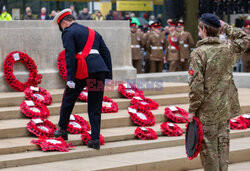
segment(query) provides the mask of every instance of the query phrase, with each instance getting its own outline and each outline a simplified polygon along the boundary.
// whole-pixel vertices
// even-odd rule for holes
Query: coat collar
[[[198,47],[203,45],[206,44],[220,44],[221,43],[219,39],[220,38],[214,37],[208,37],[203,39],[199,41],[198,41],[196,46]]]

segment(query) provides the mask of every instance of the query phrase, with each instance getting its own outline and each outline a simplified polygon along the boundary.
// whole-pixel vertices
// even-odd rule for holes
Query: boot
[[[54,132],[54,137],[56,138],[61,137],[65,140],[68,140],[68,135],[67,130],[65,130],[61,128],[58,128],[60,129]]]
[[[98,150],[100,149],[100,140],[99,139],[97,140],[90,140],[88,143],[88,147],[91,148]]]

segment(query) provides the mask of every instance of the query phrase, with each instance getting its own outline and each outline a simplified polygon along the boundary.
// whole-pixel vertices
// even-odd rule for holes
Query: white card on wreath
[[[139,100],[144,100],[142,98],[138,96],[134,96],[133,98]]]
[[[32,100],[25,100],[25,104],[26,102],[27,106],[31,107],[36,105],[34,103]]]
[[[129,107],[128,110],[130,113],[136,113],[137,111],[137,110]]]
[[[72,121],[76,120],[74,116],[75,115],[70,115],[70,120]]]
[[[169,109],[174,112],[174,111],[178,111],[178,109],[174,106],[170,106]]]
[[[19,53],[15,53],[14,55],[13,53],[13,57],[15,61],[21,60],[20,59]]]
[[[147,131],[147,128],[144,127],[140,127],[142,131]]]
[[[38,87],[30,86],[30,89],[34,91],[37,91],[38,93],[39,89]]]
[[[175,125],[172,123],[168,123],[168,124],[170,127],[174,127]]]
[[[86,131],[90,134],[88,135],[91,135],[91,131]]]
[[[127,83],[125,83],[123,84],[126,89],[130,89],[132,87]]]
[[[39,119],[32,119],[32,120],[35,124],[39,124],[44,122],[42,120],[38,118]]]

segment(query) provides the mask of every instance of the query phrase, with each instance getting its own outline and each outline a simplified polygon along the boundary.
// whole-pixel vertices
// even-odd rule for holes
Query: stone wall
[[[3,64],[6,56],[13,51],[22,51],[28,54],[35,62],[37,64],[39,73],[43,74],[42,84],[38,85],[47,89],[63,88],[65,84],[58,72],[57,65],[57,59],[59,52],[63,50],[61,39],[61,33],[58,29],[58,27],[52,24],[52,21],[1,21],[0,24],[0,83],[0,92],[13,91],[13,90],[6,82],[3,73]],[[136,71],[132,66],[131,58],[130,35],[130,29],[127,21],[105,21],[101,22],[93,21],[76,21],[79,23],[91,27],[100,33],[103,37],[107,45],[111,52],[113,69],[113,77],[115,81],[119,80],[134,79],[136,78]],[[27,70],[23,64],[17,63],[14,66],[14,73],[18,79],[23,82],[27,80],[28,76]]]

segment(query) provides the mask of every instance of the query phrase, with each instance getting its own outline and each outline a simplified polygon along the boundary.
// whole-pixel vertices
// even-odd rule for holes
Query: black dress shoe
[[[100,140],[90,140],[88,143],[88,147],[91,148],[99,150],[100,148]]]
[[[65,140],[68,140],[68,134],[66,130],[59,128],[60,129],[54,132],[54,137],[56,138],[61,137]]]

